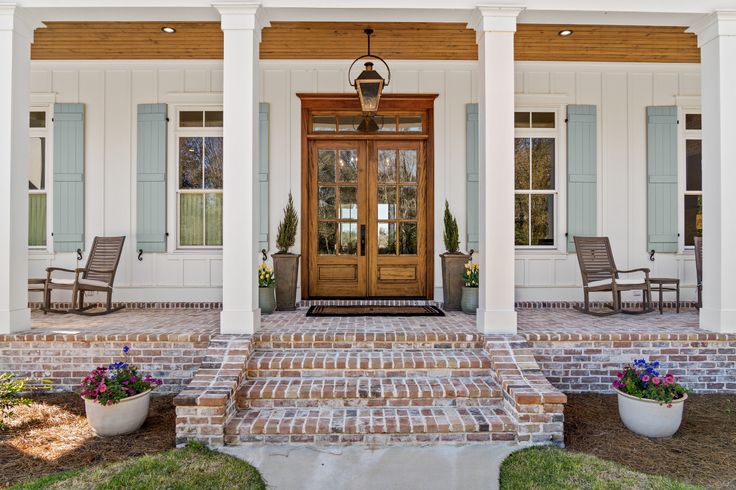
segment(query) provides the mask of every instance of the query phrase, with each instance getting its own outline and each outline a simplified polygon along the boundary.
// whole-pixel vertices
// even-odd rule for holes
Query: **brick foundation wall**
[[[699,393],[720,392],[736,393],[736,337],[719,334],[703,333],[682,335],[673,334],[651,335],[599,335],[595,338],[588,337],[577,340],[529,340],[529,345],[542,371],[554,386],[566,393],[587,392],[612,393],[611,383],[622,366],[637,358],[660,361],[663,366],[662,370],[671,372],[677,376],[679,381],[691,391]]]
[[[28,376],[51,379],[55,391],[75,391],[83,377],[96,366],[104,366],[123,359],[122,350],[124,346],[130,347],[129,362],[138,366],[142,372],[151,374],[165,382],[157,389],[157,393],[175,393],[181,391],[190,382],[203,359],[209,342],[208,336],[200,335],[138,335],[98,336],[86,334],[12,334],[0,336],[0,372],[11,372],[21,376]]]

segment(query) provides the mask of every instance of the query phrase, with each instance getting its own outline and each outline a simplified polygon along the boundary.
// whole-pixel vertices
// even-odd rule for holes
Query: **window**
[[[47,174],[48,170],[47,159],[47,138],[48,134],[47,123],[47,112],[43,110],[31,110],[29,120],[30,135],[29,148],[28,170],[29,208],[29,219],[28,246],[34,248],[45,248],[47,244]]]
[[[694,247],[694,236],[702,237],[702,137],[701,114],[688,112],[685,116],[685,157],[684,218],[684,247]]]
[[[555,222],[557,191],[556,166],[556,140],[557,136],[555,112],[515,112],[515,245],[522,247],[555,247]]]
[[[336,114],[313,114],[311,119],[312,123],[311,133],[340,132],[357,132],[359,126],[363,119],[362,114],[340,113]],[[380,114],[375,117],[379,132],[394,133],[422,133],[424,130],[424,123],[422,114]]]
[[[185,109],[178,112],[177,139],[177,195],[178,217],[178,243],[181,248],[204,247],[222,247],[223,168],[223,138],[222,134],[223,114],[221,110],[193,110]]]

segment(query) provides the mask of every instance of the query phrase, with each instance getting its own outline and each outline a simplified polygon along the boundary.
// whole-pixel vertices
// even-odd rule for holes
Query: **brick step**
[[[491,376],[491,360],[483,350],[448,351],[428,350],[298,350],[259,350],[254,352],[247,363],[247,378],[304,377],[320,378],[333,377],[406,377],[430,376],[437,377],[458,376],[462,377],[481,376]]]
[[[514,441],[516,437],[516,424],[504,409],[496,407],[475,407],[459,408],[455,407],[367,408],[321,408],[288,408],[239,410],[227,426],[225,438],[226,444],[255,443],[261,442],[276,443],[337,444],[360,443],[380,444],[397,443]]]
[[[265,349],[418,349],[441,349],[445,350],[482,348],[484,344],[484,338],[481,334],[470,331],[455,331],[439,329],[435,331],[402,331],[378,329],[372,326],[337,328],[333,327],[329,329],[297,331],[291,330],[282,331],[276,330],[263,331],[254,335],[253,341],[258,348]]]
[[[237,400],[239,408],[309,407],[328,406],[332,407],[417,406],[502,406],[502,389],[491,378],[441,377],[436,378],[418,377],[416,378],[272,378],[247,380],[237,394]]]

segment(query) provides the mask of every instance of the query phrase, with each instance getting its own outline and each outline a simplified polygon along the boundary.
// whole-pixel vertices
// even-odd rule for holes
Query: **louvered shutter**
[[[56,103],[54,107],[53,125],[54,129],[53,160],[53,247],[55,252],[73,252],[84,248],[84,104],[68,104]]]
[[[167,104],[139,104],[138,108],[137,125],[137,242],[136,249],[145,252],[166,252],[166,177],[167,155]]]
[[[467,250],[479,250],[479,245],[479,148],[478,103],[466,104],[466,237]]]
[[[647,107],[647,195],[648,208],[647,213],[648,251],[671,253],[677,252],[678,242],[678,190],[677,175],[678,171],[677,150],[677,109],[674,105],[663,107]]]
[[[595,236],[597,232],[597,149],[596,106],[590,105],[568,105],[567,110],[567,247],[569,252],[575,252],[573,236]]]

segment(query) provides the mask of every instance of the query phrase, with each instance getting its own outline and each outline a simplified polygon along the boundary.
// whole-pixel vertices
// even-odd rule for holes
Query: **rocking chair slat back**
[[[95,280],[105,282],[112,287],[114,280],[125,240],[125,236],[109,237],[102,237],[98,236],[94,238],[92,248],[87,263],[86,268],[89,272],[84,273],[83,279]],[[113,271],[111,272],[100,272],[98,271]]]
[[[695,253],[696,275],[697,283],[698,285],[702,284],[702,262],[703,258],[702,237],[694,237]]]
[[[608,279],[619,276],[612,272],[616,267],[608,237],[582,237],[576,236],[573,237],[575,244],[577,256],[584,285],[594,281]]]

